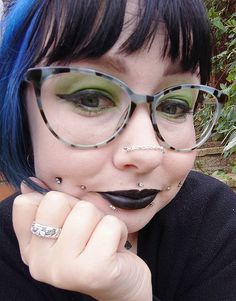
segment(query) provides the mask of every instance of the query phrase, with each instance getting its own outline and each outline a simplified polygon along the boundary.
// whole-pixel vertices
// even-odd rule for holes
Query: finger
[[[34,221],[42,225],[52,227],[58,228],[62,228],[64,224],[67,217],[76,203],[79,201],[75,198],[69,195],[65,194],[61,192],[51,191],[45,195],[41,201],[35,216]],[[58,241],[55,239],[50,239],[36,236],[32,235],[32,250],[36,250],[37,253],[41,253],[36,249],[40,249],[42,254],[44,252]]]
[[[60,251],[68,254],[69,253],[74,257],[79,255],[83,251],[87,244],[94,230],[101,219],[103,218],[104,214],[99,210],[92,204],[88,202],[84,201],[79,201],[73,208],[73,209],[68,216],[64,224],[62,231],[58,240],[57,247]]]
[[[126,225],[120,220],[116,217],[111,215],[105,215],[99,223],[93,233],[87,245],[86,252],[94,254],[100,258],[110,256],[124,249],[125,241],[126,243],[128,233]]]
[[[43,197],[44,196],[36,192],[32,192],[24,195],[20,195],[15,198],[13,205],[13,224],[14,230],[18,240],[21,253],[23,261],[27,264],[27,257],[28,247],[30,243],[32,235],[30,229],[31,229],[31,225],[34,219],[39,206],[40,202]]]
[[[36,279],[40,281],[45,281],[50,283],[52,275],[55,270],[55,262],[57,266],[56,270],[61,263],[64,262],[57,250],[56,246],[58,242],[58,239],[46,238],[33,235],[29,246],[28,257],[29,267],[31,275]],[[47,226],[58,228],[63,228],[63,226],[67,217],[78,200],[71,196],[63,193],[55,191],[51,191],[45,195],[41,201],[37,211],[34,219],[36,223]],[[69,261],[68,255],[66,259]],[[49,269],[45,269],[46,266]]]

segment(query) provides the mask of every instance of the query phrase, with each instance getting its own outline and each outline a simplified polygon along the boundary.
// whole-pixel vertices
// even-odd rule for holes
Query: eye
[[[165,117],[171,119],[183,119],[186,115],[187,114],[192,113],[191,109],[188,104],[185,101],[176,99],[167,99],[163,101],[162,101],[156,109],[157,113],[160,114]]]
[[[75,107],[78,112],[90,113],[100,113],[116,106],[115,102],[110,94],[104,91],[97,90],[91,89],[85,89],[87,90],[83,90],[77,91],[71,94],[57,94],[57,97],[61,100],[65,100],[65,102],[71,104]]]

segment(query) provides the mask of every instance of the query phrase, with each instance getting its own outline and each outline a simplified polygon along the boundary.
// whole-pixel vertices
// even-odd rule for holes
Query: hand
[[[100,301],[135,301],[152,300],[151,274],[146,264],[137,256],[124,248],[127,237],[127,229],[125,224],[115,216],[105,215],[90,202],[82,201],[64,193],[52,191],[44,195],[31,191],[26,185],[22,185],[22,194],[15,199],[13,209],[13,224],[19,243],[21,255],[24,263],[28,265],[31,274],[34,279],[47,283],[59,288],[83,293],[91,296]],[[61,234],[57,240],[38,237],[31,234],[30,228],[33,221],[45,225],[62,228]]]

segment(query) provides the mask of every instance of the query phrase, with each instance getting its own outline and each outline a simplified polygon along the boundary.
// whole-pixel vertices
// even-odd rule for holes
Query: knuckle
[[[51,207],[53,205],[57,207],[66,208],[70,210],[72,210],[74,206],[78,203],[78,199],[75,198],[68,194],[62,192],[56,191],[49,191],[48,194],[47,192],[43,198],[43,203],[49,203]]]
[[[51,256],[47,257],[48,256],[40,256],[39,254],[35,255],[35,254],[28,260],[28,264],[30,275],[31,273],[32,278],[38,281],[48,283],[57,287],[59,287],[63,286],[64,276],[64,275],[68,275],[66,273],[66,267],[62,264],[63,260],[57,260],[57,259],[54,253],[53,260]],[[42,262],[44,262],[43,266]],[[45,266],[47,266],[46,270]]]
[[[21,194],[21,195],[16,196],[16,198],[14,200],[14,205],[16,206],[21,204],[23,199],[24,201],[26,197],[26,196]]]
[[[23,206],[27,206],[31,204],[32,202],[32,195],[31,197],[28,195],[20,194],[22,195],[18,195],[14,200],[14,208],[22,208]]]
[[[44,200],[50,200],[50,202],[61,202],[65,200],[65,196],[60,192],[56,191],[50,191],[46,193],[44,197]]]
[[[90,202],[81,200],[82,201],[79,201],[76,205],[76,207],[81,209],[88,210],[94,210],[95,208],[95,206],[91,203]]]
[[[66,278],[68,271],[68,267],[67,265],[67,270],[63,269],[63,266],[59,263],[61,262],[56,262],[58,263],[54,264],[50,270],[50,274],[51,284],[55,286],[56,287],[63,287],[63,284],[66,285],[64,277],[65,278]]]
[[[34,195],[28,194],[27,195],[21,194],[22,195],[18,195],[14,200],[13,205],[13,217],[15,217],[19,214],[20,217],[23,212],[27,212],[28,210],[32,211],[33,210],[37,210],[40,201],[36,198],[35,199]]]
[[[115,216],[111,215],[105,215],[103,218],[103,222],[106,224],[111,225],[117,229],[119,229],[123,230],[125,226],[125,225],[120,219]]]
[[[75,205],[74,209],[80,212],[81,213],[91,216],[93,216],[95,215],[101,218],[102,214],[100,210],[96,208],[93,204],[87,201],[80,201]]]
[[[42,281],[44,280],[41,274],[41,270],[37,260],[34,260],[30,259],[28,263],[30,275],[32,276],[32,278],[38,281]]]
[[[41,208],[47,208],[48,206],[60,209],[66,209],[71,210],[71,208],[69,200],[69,196],[63,193],[55,191],[49,191],[43,198],[41,204],[40,203]]]

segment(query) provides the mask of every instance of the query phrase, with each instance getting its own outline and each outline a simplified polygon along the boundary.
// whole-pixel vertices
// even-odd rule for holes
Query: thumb
[[[37,178],[35,177],[31,177],[22,181],[21,186],[20,186],[22,194],[24,194],[36,191],[42,194],[45,194],[50,191],[49,187],[43,182]]]

